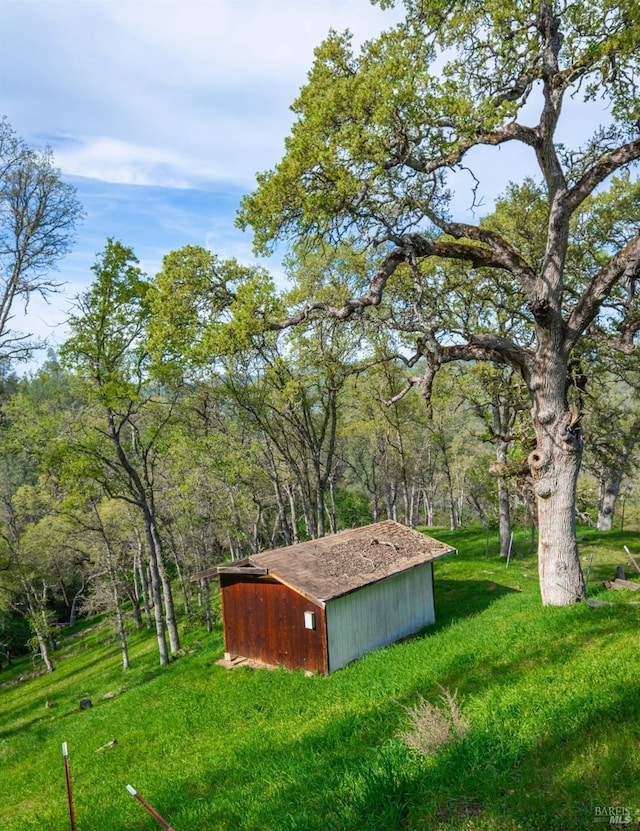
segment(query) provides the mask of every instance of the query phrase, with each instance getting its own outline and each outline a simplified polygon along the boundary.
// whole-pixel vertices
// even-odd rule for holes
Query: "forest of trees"
[[[77,298],[66,343],[33,374],[19,379],[14,362],[35,345],[10,329],[13,299],[54,290],[46,271],[66,252],[82,210],[46,155],[33,154],[3,121],[0,136],[3,307],[0,319],[0,661],[30,638],[46,669],[52,669],[57,624],[89,611],[112,612],[126,669],[128,618],[155,630],[162,665],[180,652],[179,618],[184,613],[213,625],[207,583],[189,584],[190,575],[218,562],[384,518],[415,525],[456,527],[471,522],[499,529],[500,555],[507,556],[513,525],[528,525],[537,539],[542,601],[560,606],[584,596],[575,519],[606,529],[639,521],[634,481],[639,463],[640,392],[638,277],[640,273],[640,185],[632,166],[640,156],[640,103],[635,96],[640,19],[636,3],[484,3],[481,20],[471,4],[406,1],[406,20],[353,54],[349,38],[332,33],[322,45],[294,111],[298,115],[281,164],[259,177],[257,189],[242,204],[238,222],[253,230],[258,251],[286,241],[289,288],[279,292],[269,274],[192,245],[166,254],[158,275],[144,274],[128,241],[108,239],[96,258],[90,286]],[[512,184],[476,225],[451,219],[449,175],[465,169],[472,149],[518,142],[530,149],[535,172]],[[572,149],[557,137],[564,102],[598,93],[608,100],[610,124]],[[30,224],[17,214],[27,192],[37,204]],[[26,185],[39,175],[46,187]]]
[[[81,614],[109,611],[119,634],[124,668],[128,666],[127,625],[148,626],[156,631],[162,664],[180,651],[177,618],[186,614],[212,626],[208,583],[189,584],[190,575],[226,560],[386,518],[414,525],[458,527],[471,522],[501,531],[501,553],[507,555],[512,525],[535,529],[536,516],[527,457],[535,443],[523,385],[513,373],[479,364],[464,373],[452,363],[437,377],[429,407],[419,393],[402,395],[408,377],[400,333],[393,337],[373,322],[316,318],[304,326],[272,332],[242,316],[268,295],[274,312],[295,298],[276,295],[265,273],[220,260],[202,248],[190,247],[166,255],[163,270],[151,280],[140,271],[133,250],[111,239],[97,258],[92,286],[79,298],[70,339],[35,372],[20,380],[6,364],[2,384],[0,527],[0,654],[5,660],[30,637],[45,666],[52,668],[56,629]],[[622,489],[628,525],[640,519],[633,483],[637,467],[637,424],[640,414],[635,375],[606,364],[600,367],[600,393],[587,409],[590,435],[579,493],[580,520],[611,528],[616,497]],[[196,282],[216,299],[217,311],[193,302]],[[169,302],[181,324],[166,330]]]

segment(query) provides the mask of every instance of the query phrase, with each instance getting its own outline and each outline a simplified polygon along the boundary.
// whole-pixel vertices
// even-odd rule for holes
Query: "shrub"
[[[413,708],[407,708],[411,721],[411,729],[400,733],[399,737],[407,747],[423,755],[435,754],[443,747],[451,742],[462,739],[468,732],[468,722],[462,715],[456,700],[457,689],[453,694],[438,684],[441,693],[440,697],[441,705],[431,703],[418,695],[418,702]]]

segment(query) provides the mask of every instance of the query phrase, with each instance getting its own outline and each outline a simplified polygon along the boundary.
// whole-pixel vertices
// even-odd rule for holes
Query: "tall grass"
[[[490,538],[488,557],[484,531],[429,532],[459,548],[460,554],[435,564],[437,623],[413,639],[371,654],[327,678],[282,670],[225,670],[215,663],[223,651],[220,626],[211,635],[190,628],[183,634],[187,653],[167,667],[159,668],[153,634],[131,632],[131,671],[120,671],[118,643],[105,620],[92,621],[93,628],[64,642],[53,674],[15,683],[17,677],[31,670],[30,661],[0,674],[0,829],[13,831],[69,828],[61,743],[68,742],[78,831],[144,831],[160,827],[124,789],[130,783],[179,831],[237,830],[336,831],[390,829],[498,829],[502,831],[594,828],[595,807],[618,806],[640,811],[640,606],[541,608],[535,559],[528,554],[528,539],[517,539],[509,568],[495,553],[495,540]],[[414,727],[409,713],[422,698],[435,705],[441,700],[442,689],[459,691],[457,701],[468,728],[466,734],[427,755],[410,750],[399,736]],[[593,558],[589,585],[595,593],[626,559],[622,545],[640,553],[640,534],[584,533],[582,557]],[[78,701],[89,696],[95,706],[81,712]]]

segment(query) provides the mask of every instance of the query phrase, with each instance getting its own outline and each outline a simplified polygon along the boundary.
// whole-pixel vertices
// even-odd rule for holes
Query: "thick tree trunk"
[[[538,523],[538,552],[540,584],[543,604],[555,606],[570,605],[585,596],[585,586],[579,559],[575,523],[576,485],[581,462],[583,443],[577,415],[572,415],[565,398],[566,367],[560,359],[553,364],[548,359],[542,365],[544,371],[532,379],[533,407],[532,415],[537,439],[537,447],[530,455],[529,460],[537,503]]]
[[[608,471],[600,476],[599,481],[597,528],[600,531],[607,531],[612,530],[616,504],[623,476],[623,471]]]

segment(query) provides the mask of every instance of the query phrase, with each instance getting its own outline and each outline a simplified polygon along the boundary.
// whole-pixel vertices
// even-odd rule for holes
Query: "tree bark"
[[[453,489],[452,478],[448,460],[445,453],[443,457],[444,461],[444,468],[448,491],[448,505],[450,530],[452,531],[456,530],[456,516],[455,501]]]
[[[130,667],[129,662],[127,634],[120,596],[117,574],[109,552],[109,576],[111,584],[112,593],[117,625],[121,648],[123,671],[127,671]]]
[[[508,487],[503,478],[499,478],[498,483],[498,502],[499,524],[500,556],[505,558],[508,556],[511,533],[510,510],[510,499]]]
[[[151,597],[153,606],[155,625],[158,645],[160,665],[165,667],[169,662],[169,656],[167,647],[163,609],[161,583],[159,568],[156,551],[150,531],[145,518],[145,530],[147,537],[151,584]]]
[[[423,496],[423,502],[425,518],[425,525],[428,527],[433,527],[434,523],[434,498],[428,492],[425,487],[422,492]]]
[[[270,465],[271,479],[276,500],[277,512],[279,523],[282,530],[285,545],[291,545],[293,540],[293,535],[287,518],[285,501],[283,496],[276,466],[271,452],[269,452],[268,457]]]
[[[28,619],[37,642],[40,655],[47,671],[47,672],[54,672],[54,666],[50,658],[47,642],[48,628],[46,610],[41,604],[37,593],[31,584],[22,578],[23,587],[25,591],[25,595],[28,611]]]
[[[337,525],[337,513],[335,495],[335,479],[333,475],[329,481],[329,490],[330,506],[327,510],[329,520],[330,532],[331,534],[335,534],[338,530]]]
[[[287,491],[289,502],[289,506],[291,522],[291,544],[297,544],[299,541],[298,527],[297,512],[295,497],[295,491],[294,487],[291,483],[287,483]]]
[[[569,410],[565,393],[566,363],[561,356],[553,359],[548,351],[546,359],[540,362],[531,379],[530,388],[533,400],[532,416],[537,440],[536,448],[529,457],[537,504],[539,537],[538,550],[540,585],[543,604],[557,606],[570,605],[585,596],[585,585],[579,559],[575,519],[575,494],[583,447],[582,436],[578,418]]]
[[[84,593],[86,586],[86,582],[83,582],[81,588],[75,593],[71,603],[69,619],[69,627],[72,628],[75,626],[76,622],[77,611],[77,607],[80,596]]]
[[[176,655],[180,649],[180,642],[175,613],[175,608],[171,584],[163,558],[162,544],[153,516],[145,516],[145,523],[149,523],[148,532],[148,538],[154,550],[154,556],[162,586],[162,593],[164,600],[164,607],[166,627],[169,638],[171,654]]]
[[[600,476],[599,481],[597,528],[600,531],[607,531],[612,530],[616,504],[623,476],[623,471],[608,471]]]
[[[49,652],[46,640],[39,626],[34,622],[33,626],[35,635],[38,645],[40,655],[46,668],[47,672],[53,672],[54,668],[53,664],[49,656]]]
[[[493,427],[493,434],[495,438],[495,452],[497,475],[499,535],[500,547],[500,557],[508,558],[511,537],[510,506],[510,496],[505,474],[508,470],[507,466],[509,442],[505,437],[509,435],[513,417],[513,411],[509,405],[494,399],[491,403],[491,407]]]
[[[152,628],[151,613],[149,601],[149,588],[146,571],[142,557],[142,541],[136,533],[138,543],[136,552],[134,556],[134,574],[137,572],[139,578],[146,626],[149,631]]]

